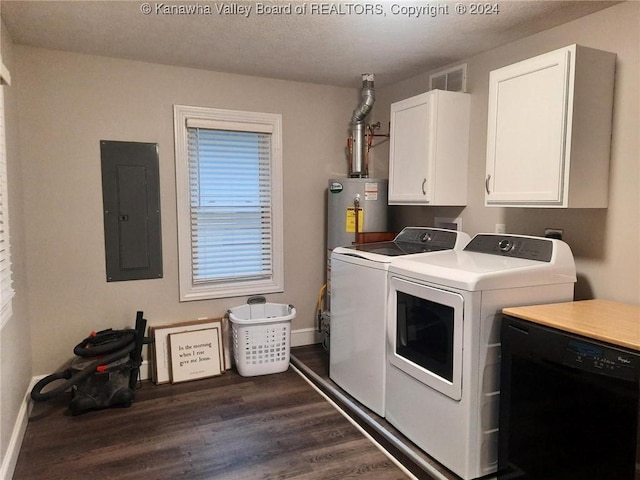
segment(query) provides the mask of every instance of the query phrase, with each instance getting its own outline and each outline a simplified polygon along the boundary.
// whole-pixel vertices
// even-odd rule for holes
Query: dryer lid
[[[525,236],[507,235],[478,234],[463,251],[448,251],[399,259],[393,262],[389,269],[392,274],[399,274],[413,279],[469,291],[489,290],[576,282],[576,272],[573,256],[567,244],[559,240]]]

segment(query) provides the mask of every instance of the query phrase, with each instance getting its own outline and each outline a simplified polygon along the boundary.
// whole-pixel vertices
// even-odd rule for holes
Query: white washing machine
[[[576,277],[574,260],[570,248],[562,241],[544,238],[509,235],[479,234],[461,251],[449,251],[398,259],[389,266],[388,323],[386,389],[386,419],[429,455],[465,480],[473,479],[495,472],[497,468],[500,342],[499,338],[501,309],[510,306],[572,301]]]
[[[331,257],[331,307],[330,330],[330,378],[344,390],[365,406],[380,416],[384,416],[385,408],[386,333],[387,270],[392,260],[406,256],[453,249],[462,249],[471,238],[462,232],[424,227],[407,227],[400,232],[393,241],[373,243],[334,248]]]

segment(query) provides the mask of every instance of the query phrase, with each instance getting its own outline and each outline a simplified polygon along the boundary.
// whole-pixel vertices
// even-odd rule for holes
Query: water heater
[[[337,246],[352,245],[356,240],[356,233],[373,232],[387,232],[388,188],[388,179],[360,178],[340,178],[329,180],[328,184],[327,243],[328,255]]]
[[[327,242],[326,275],[327,282],[326,286],[325,311],[319,320],[319,328],[324,334],[323,344],[328,348],[329,323],[328,318],[331,300],[331,252],[335,247],[356,244],[356,233],[387,232],[388,188],[388,179],[360,178],[340,178],[328,180]]]
[[[334,248],[359,243],[358,233],[387,232],[388,179],[368,178],[368,156],[373,137],[373,129],[364,123],[375,102],[374,81],[374,74],[362,74],[361,101],[353,112],[350,125],[351,132],[347,142],[350,163],[348,177],[330,179],[328,183],[327,242],[326,270],[327,276],[325,305],[326,311],[320,312],[320,296],[318,304],[318,326],[325,336],[323,342],[328,349],[331,284],[331,253]]]

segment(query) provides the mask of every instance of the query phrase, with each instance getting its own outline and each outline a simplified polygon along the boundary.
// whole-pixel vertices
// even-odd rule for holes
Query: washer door
[[[462,352],[464,299],[462,295],[391,276],[390,281],[390,290],[388,306],[388,357],[390,363],[422,383],[440,392],[457,401],[461,400],[462,386]]]

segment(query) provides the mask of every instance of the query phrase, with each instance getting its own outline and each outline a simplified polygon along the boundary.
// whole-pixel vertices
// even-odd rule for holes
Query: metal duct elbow
[[[365,74],[362,76],[363,80],[363,84],[361,94],[362,101],[353,112],[352,117],[352,124],[363,122],[372,109],[375,102],[374,78],[374,74]]]
[[[362,74],[362,81],[361,102],[353,112],[351,122],[351,136],[352,144],[350,154],[351,158],[350,177],[366,177],[368,174],[365,160],[366,154],[366,145],[365,138],[366,130],[364,121],[372,109],[375,102],[374,79],[374,74]]]

